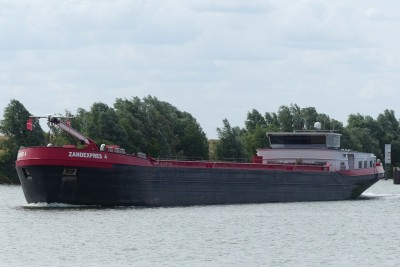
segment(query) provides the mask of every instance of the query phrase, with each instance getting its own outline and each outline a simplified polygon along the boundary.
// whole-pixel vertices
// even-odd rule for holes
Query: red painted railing
[[[329,165],[306,165],[284,164],[268,164],[250,163],[216,162],[190,161],[161,160],[154,160],[153,158],[152,162],[153,166],[164,167],[170,167],[193,168],[208,168],[231,169],[236,169],[259,170],[275,170],[298,171],[329,171]]]

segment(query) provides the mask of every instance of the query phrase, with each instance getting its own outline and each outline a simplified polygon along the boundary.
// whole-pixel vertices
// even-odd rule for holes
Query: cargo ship
[[[21,147],[16,160],[16,168],[27,203],[63,203],[76,205],[123,206],[178,206],[224,204],[314,201],[330,201],[356,199],[367,189],[384,176],[383,166],[373,154],[340,149],[340,134],[332,131],[322,131],[318,125],[315,131],[284,132],[268,133],[270,148],[260,148],[250,163],[211,161],[195,161],[159,159],[147,156],[143,153],[129,154],[123,149],[115,145],[98,145],[92,140],[74,129],[60,117],[48,116],[48,125],[56,126],[80,140],[85,147],[78,147],[74,145],[33,147]]]

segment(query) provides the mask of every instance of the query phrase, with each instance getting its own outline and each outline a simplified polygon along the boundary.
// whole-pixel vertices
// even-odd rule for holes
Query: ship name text
[[[70,151],[69,153],[69,157],[78,158],[82,158],[99,159],[103,159],[103,158],[102,154],[98,153],[92,153],[78,152],[74,152]]]

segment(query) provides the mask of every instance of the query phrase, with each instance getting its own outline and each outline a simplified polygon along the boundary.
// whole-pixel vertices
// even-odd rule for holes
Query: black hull
[[[242,170],[194,168],[152,167],[145,167],[130,165],[115,165],[110,169],[79,167],[75,175],[63,175],[65,166],[34,166],[16,167],[20,179],[24,194],[28,203],[63,203],[81,205],[123,206],[175,206],[250,203],[313,201],[328,201],[354,199],[361,195],[365,190],[378,181],[377,174],[358,176],[347,176],[334,172],[312,172],[269,170]],[[28,174],[24,168],[30,169]]]

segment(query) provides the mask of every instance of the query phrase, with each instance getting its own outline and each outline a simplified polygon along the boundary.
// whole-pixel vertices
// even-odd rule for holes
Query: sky
[[[20,101],[32,115],[63,113],[66,109],[75,114],[78,108],[89,110],[93,103],[102,102],[112,107],[117,98],[128,99],[153,96],[193,115],[209,138],[217,138],[216,127],[222,127],[225,117],[232,126],[244,127],[247,113],[255,109],[261,113],[278,111],[280,106],[296,104],[302,108],[315,107],[317,111],[346,124],[348,116],[357,113],[375,118],[386,109],[394,110],[396,116],[400,115],[400,1],[342,0],[333,1],[311,0],[288,1],[248,0],[66,0],[0,0],[0,120],[6,107],[13,98]]]

